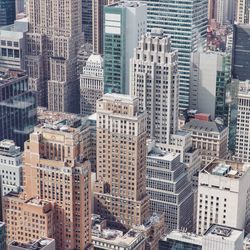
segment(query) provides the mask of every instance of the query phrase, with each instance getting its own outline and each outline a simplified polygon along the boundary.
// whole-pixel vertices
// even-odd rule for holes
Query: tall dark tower
[[[92,0],[82,0],[82,27],[84,34],[84,41],[90,43],[92,43]]]

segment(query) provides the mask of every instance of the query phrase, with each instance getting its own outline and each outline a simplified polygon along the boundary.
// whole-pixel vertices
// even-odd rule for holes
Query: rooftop
[[[129,7],[132,8],[136,8],[142,5],[140,2],[134,1],[122,0],[120,1],[119,1],[116,3],[109,5],[111,7],[121,7],[125,8]]]
[[[100,99],[98,100],[101,101],[105,100],[109,101],[124,102],[134,103],[133,102],[137,99],[138,99],[137,97],[128,95],[113,93],[107,93]]]
[[[250,164],[246,163],[240,163],[232,161],[222,160],[215,159],[204,168],[201,171],[202,173],[209,174],[226,177],[229,178],[237,179],[241,178],[248,169],[249,169],[250,165]]]
[[[162,150],[156,146],[153,147],[149,149],[151,150],[149,151],[147,156],[151,158],[151,159],[153,158],[158,159],[160,158],[161,160],[170,161],[174,160],[179,154],[172,152],[167,152]]]
[[[250,95],[250,80],[245,80],[247,81],[241,81],[239,84],[239,94],[244,95]]]
[[[234,241],[235,241],[240,237],[242,236],[243,232],[242,230],[225,226],[221,225],[213,224],[215,225],[211,225],[209,229],[205,232],[204,236],[206,237],[207,236],[217,237],[223,239]]]
[[[224,125],[214,121],[206,121],[194,119],[191,120],[183,126],[183,129],[190,130],[201,131],[206,132],[210,132],[219,133],[226,129],[226,125],[225,127]]]
[[[0,85],[7,84],[11,82],[16,79],[26,76],[26,75],[25,71],[17,69],[12,69],[0,68]]]
[[[55,240],[54,239],[46,238],[42,238],[38,240],[33,242],[27,243],[22,243],[17,241],[13,241],[9,244],[10,248],[11,246],[16,247],[21,250],[22,249],[37,250],[41,250],[45,248],[46,246],[54,244]]]
[[[8,156],[12,156],[13,157],[21,155],[22,153],[20,149],[20,147],[16,146],[14,141],[13,140],[9,140],[5,139],[5,140],[0,141],[0,155]]]
[[[47,201],[36,198],[32,198],[28,200],[25,202],[27,204],[39,206],[43,207],[44,206],[50,203],[48,202]]]

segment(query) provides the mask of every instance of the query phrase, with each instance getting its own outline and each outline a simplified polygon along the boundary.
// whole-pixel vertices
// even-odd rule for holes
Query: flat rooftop
[[[136,8],[142,5],[140,2],[134,1],[127,1],[121,0],[123,1],[120,1],[116,3],[109,5],[111,7],[123,7],[123,8],[125,7]]]
[[[50,245],[54,244],[55,240],[54,239],[46,238],[42,238],[38,240],[33,242],[27,243],[23,243],[16,241],[12,241],[9,245],[10,249],[13,249],[11,248],[12,246],[14,250],[15,248],[13,247],[16,247],[21,250],[22,249],[37,250],[41,250]]]
[[[25,71],[17,69],[12,69],[0,68],[0,85],[7,84],[11,82],[16,79],[26,76],[26,75]]]
[[[243,231],[239,229],[229,227],[221,225],[213,224],[215,225],[210,226],[210,228],[206,231],[204,235],[205,237],[208,236],[218,237],[218,238],[227,240],[231,241],[235,241],[240,237],[242,236]]]
[[[113,101],[116,100],[114,101],[125,102],[129,102],[133,103],[137,98],[138,100],[138,98],[134,96],[121,94],[113,93],[107,93],[103,95],[104,96],[97,101],[101,101],[105,100],[109,101]]]
[[[14,141],[12,140],[5,139],[1,141],[0,142],[0,155],[12,157],[20,156],[22,153],[20,149],[20,147],[16,146]]]
[[[36,198],[32,198],[28,200],[24,203],[28,204],[42,207],[50,203],[48,202],[47,201]]]
[[[168,161],[172,161],[173,160],[178,156],[180,155],[178,153],[170,152],[165,151],[156,146],[153,146],[149,152],[148,151],[147,157],[151,158],[164,160]]]
[[[201,173],[209,174],[226,177],[230,178],[237,179],[241,178],[250,167],[250,164],[246,163],[241,163],[233,161],[215,159],[204,168],[201,171]]]

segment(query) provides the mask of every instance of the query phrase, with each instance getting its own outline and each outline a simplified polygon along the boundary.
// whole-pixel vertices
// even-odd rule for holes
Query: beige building
[[[104,34],[103,25],[103,20],[104,20],[103,16],[103,12],[104,6],[118,2],[120,0],[92,0],[92,14],[93,12],[92,19],[92,31],[93,39],[92,37],[93,43],[93,52],[97,54],[103,54],[103,32]]]
[[[202,157],[202,165],[204,166],[211,162],[214,158],[221,159],[226,159],[228,156],[228,134],[229,132],[227,127],[214,121],[206,121],[195,119],[193,119],[184,125],[183,130],[186,130],[192,133],[192,142],[193,148],[199,149]]]
[[[6,224],[7,237],[7,241],[11,241],[13,240],[24,243],[28,242],[34,239],[38,239],[42,237],[49,237],[54,238],[54,207],[52,203],[35,198],[26,199],[24,194],[19,194],[14,192],[10,192],[10,193],[3,197],[3,201],[4,205],[3,209],[4,213],[4,220]]]
[[[31,0],[27,3],[29,19],[29,29],[26,37],[27,41],[26,56],[26,67],[29,77],[29,83],[30,89],[37,93],[38,101],[38,105],[47,106],[50,110],[66,112],[77,112],[79,109],[77,99],[79,84],[77,77],[77,52],[81,45],[83,40],[82,27],[82,2],[78,0],[63,0],[59,2],[55,0],[49,2],[42,0]]]
[[[91,184],[90,171],[90,162],[86,160],[88,157],[88,152],[87,143],[88,137],[82,120],[68,116],[68,119],[60,120],[56,122],[52,119],[38,125],[30,136],[30,140],[25,143],[24,158],[24,193],[26,197],[38,197],[45,202],[52,202],[54,205],[53,223],[54,235],[56,242],[56,249],[61,250],[85,249],[90,243],[91,231],[90,219],[91,209],[91,193],[90,188]],[[19,240],[21,233],[13,229],[7,231],[9,240]],[[23,241],[38,239],[42,236],[38,231],[39,235],[28,235]],[[31,233],[34,229],[32,223],[31,226]],[[10,222],[5,224],[10,227]],[[45,236],[50,237],[50,235]]]
[[[249,24],[249,18],[250,8],[249,4],[250,4],[248,0],[236,0],[236,18],[235,18],[237,23],[243,24],[244,23]]]
[[[147,152],[146,143],[146,112],[139,112],[139,98],[117,94],[106,94],[97,102],[97,180],[94,193],[95,201],[95,213],[99,214],[106,219],[122,226],[129,227],[142,224],[148,216],[149,208],[149,199],[146,193],[146,156]]]

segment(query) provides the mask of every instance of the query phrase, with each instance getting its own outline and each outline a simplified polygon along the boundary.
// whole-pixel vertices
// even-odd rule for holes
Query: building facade
[[[149,200],[146,191],[146,156],[147,152],[146,145],[146,112],[139,112],[139,99],[131,96],[116,94],[105,94],[102,98],[97,101],[97,180],[94,191],[95,207],[95,213],[99,214],[104,218],[122,227],[130,227],[133,225],[140,225],[145,221],[149,214]]]
[[[249,222],[249,212],[250,204],[248,199],[250,191],[249,179],[250,174],[249,165],[247,164],[239,163],[231,161],[218,160],[214,160],[203,169],[199,174],[198,198],[197,215],[197,224],[196,233],[203,234],[213,223],[245,230],[244,229]]]
[[[148,27],[148,31],[152,31],[153,28],[162,28],[165,33],[171,36],[171,40],[172,48],[178,50],[178,67],[180,76],[179,93],[179,109],[187,109],[189,105],[189,98],[190,94],[189,90],[190,86],[190,63],[191,53],[197,50],[197,48],[201,46],[205,43],[208,17],[208,0],[174,0],[166,1],[144,0],[142,2],[147,4],[148,15],[147,19]]]
[[[103,34],[104,28],[103,24],[104,10],[104,6],[106,5],[115,4],[113,3],[120,1],[118,0],[92,0],[92,36],[93,52],[97,54],[103,54]]]
[[[16,20],[14,24],[6,26],[2,26],[0,29],[0,67],[6,68],[25,69],[25,50],[26,46],[25,41],[25,34],[28,30],[28,21],[25,19],[19,19],[21,20]]]
[[[84,41],[88,43],[92,43],[92,2],[94,1],[90,0],[82,0],[82,25],[84,36]]]
[[[250,1],[248,0],[237,0],[236,3],[236,17],[235,19],[238,24],[249,24],[249,17],[250,5]]]
[[[13,24],[16,18],[16,13],[15,0],[1,0],[0,3],[0,26],[3,26]]]
[[[14,140],[19,147],[23,148],[24,143],[29,137],[29,135],[33,130],[36,123],[36,101],[34,96],[31,92],[28,87],[28,78],[25,72],[20,70],[14,70],[0,69],[0,89],[2,94],[0,96],[0,140],[7,139]]]
[[[12,191],[16,192],[20,192],[22,188],[23,183],[22,168],[22,156],[23,156],[21,151],[20,148],[15,145],[14,141],[6,140],[4,140],[0,142],[0,168],[1,182],[1,186],[2,194],[3,196]]]
[[[104,93],[112,93],[129,94],[130,59],[133,55],[134,50],[137,46],[137,44],[141,37],[146,31],[147,11],[145,5],[136,1],[129,1],[125,2],[120,2],[104,7],[104,78]]]
[[[249,162],[250,160],[250,150],[248,146],[250,137],[249,125],[250,109],[250,81],[246,81],[244,82],[240,82],[239,86],[238,97],[237,124],[236,133],[235,148],[235,152],[234,159],[241,162]]]
[[[29,29],[26,38],[27,45],[26,56],[26,67],[29,78],[29,87],[37,96],[38,106],[47,106],[51,110],[65,112],[79,112],[79,81],[77,75],[77,53],[83,41],[82,24],[82,1],[77,0],[69,1],[65,0],[58,5],[58,0],[52,0],[49,5],[46,1],[40,0],[28,1]]]
[[[205,166],[209,163],[214,159],[226,159],[228,156],[228,135],[229,131],[227,127],[220,123],[213,121],[204,121],[196,119],[192,119],[192,120],[185,124],[183,130],[191,132],[192,136],[192,140],[193,148],[199,149],[202,157],[202,165]]]
[[[83,71],[81,75],[80,76],[80,113],[84,115],[90,115],[96,112],[96,101],[102,97],[104,93],[104,88],[103,65],[103,60],[101,56],[92,54],[88,59],[88,60],[85,67],[83,67]]]
[[[140,104],[140,110],[147,110],[147,136],[152,139],[154,138],[157,142],[169,144],[170,140],[170,135],[176,132],[178,125],[178,90],[179,86],[178,65],[178,54],[177,50],[172,50],[171,47],[170,37],[163,35],[162,30],[152,30],[152,33],[148,33],[142,36],[142,39],[134,52],[134,56],[131,60],[130,65],[130,73],[131,95],[138,96]]]
[[[227,86],[231,81],[231,54],[226,52],[209,52],[196,52],[192,54],[191,65],[192,65],[191,76],[190,99],[190,109],[195,109],[202,113],[210,114],[212,119],[219,117],[224,120],[227,125],[228,117],[228,107],[226,104],[226,96]]]
[[[6,248],[6,231],[5,224],[4,222],[0,222],[0,250],[5,250]]]
[[[248,59],[250,55],[250,46],[248,42],[247,42],[250,37],[250,24],[235,24],[234,27],[234,36],[233,57],[233,69],[232,74],[233,72],[233,77],[240,80],[241,81],[245,81],[250,79],[250,63]]]
[[[171,153],[166,153],[157,147],[153,147],[148,153],[147,160],[147,191],[150,198],[150,208],[151,212],[164,213],[165,217],[165,225],[167,232],[171,232],[172,230],[184,228],[189,231],[193,231],[193,194],[191,181],[188,180],[186,168],[185,164],[181,163],[179,154]]]

